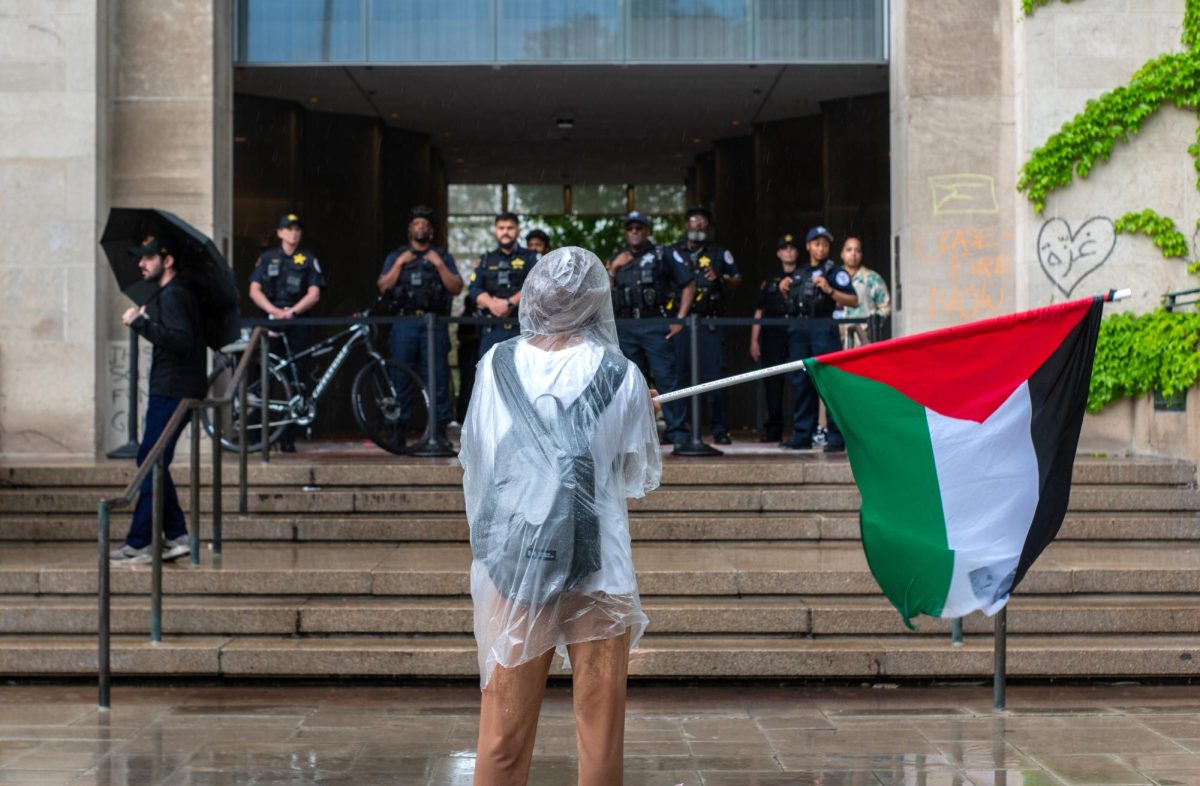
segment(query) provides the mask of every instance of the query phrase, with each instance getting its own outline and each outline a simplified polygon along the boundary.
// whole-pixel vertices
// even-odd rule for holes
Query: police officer
[[[857,306],[858,300],[849,273],[829,259],[833,236],[824,226],[816,226],[808,232],[806,240],[808,262],[780,281],[780,290],[788,299],[789,311],[797,320],[789,329],[789,360],[799,360],[840,350],[841,344],[838,327],[831,318],[837,308]],[[819,397],[806,372],[799,371],[792,374],[795,405],[793,438],[783,446],[793,449],[811,449],[819,411]],[[831,415],[827,414],[825,452],[836,452],[845,450],[845,442]]]
[[[518,245],[519,219],[514,213],[506,212],[495,216],[494,233],[498,246],[482,256],[470,279],[467,301],[475,306],[480,316],[504,319],[502,323],[484,326],[479,348],[480,358],[495,344],[520,334],[517,311],[525,278],[538,259],[538,255]]]
[[[526,236],[526,247],[540,257],[551,250],[550,239],[549,234],[541,229],[536,228],[529,231]]]
[[[408,242],[386,256],[377,284],[379,291],[391,302],[390,310],[398,316],[416,317],[428,314],[448,315],[452,298],[462,291],[463,284],[453,257],[446,249],[433,246],[432,209],[418,205],[410,211],[407,232]],[[392,358],[418,372],[428,388],[427,324],[423,321],[400,321],[392,326],[389,343]],[[449,391],[449,328],[444,324],[438,326],[435,333],[436,415],[437,439],[444,443],[446,427],[452,419]],[[406,422],[411,412],[411,397],[414,393],[402,379],[400,421]]]
[[[252,301],[273,319],[286,320],[309,311],[320,300],[322,288],[327,284],[316,256],[300,246],[303,230],[303,223],[298,215],[291,213],[279,218],[276,233],[281,245],[259,255],[250,278],[249,295]],[[286,337],[286,350],[281,354],[297,353],[307,348],[310,342],[309,326],[297,326],[274,328],[274,332]],[[295,424],[287,424],[278,443],[282,452],[294,452]],[[300,361],[295,369],[303,378],[306,364]],[[284,339],[274,339],[273,344],[283,344]]]
[[[632,210],[624,220],[626,246],[607,262],[613,293],[615,316],[619,319],[660,319],[667,316],[666,307],[674,287],[681,291],[679,316],[687,316],[696,290],[696,285],[687,267],[665,253],[648,239],[650,222],[642,212]],[[672,344],[682,330],[681,324],[657,324],[623,324],[618,327],[618,337],[622,354],[645,370],[648,366],[658,391],[669,392],[678,389],[675,353]],[[665,441],[678,445],[689,441],[685,401],[667,403],[662,409],[667,427]]]
[[[788,303],[780,289],[781,280],[791,275],[797,267],[799,252],[796,237],[789,233],[780,237],[777,247],[777,256],[782,268],[762,280],[756,299],[754,318],[780,318],[788,315]],[[782,325],[755,325],[751,328],[750,357],[763,368],[781,364],[788,360],[788,328]],[[777,443],[782,440],[783,422],[782,402],[784,380],[782,375],[774,375],[763,380],[767,407],[767,417],[760,442]]]
[[[702,317],[722,317],[727,292],[740,284],[742,279],[732,254],[721,245],[711,242],[709,236],[712,214],[706,207],[694,206],[687,209],[686,238],[671,248],[673,260],[688,267],[697,288],[690,312]],[[724,357],[724,333],[715,325],[702,325],[699,336],[700,380],[706,382],[722,378],[727,375]],[[727,389],[707,393],[710,410],[713,441],[719,444],[730,444],[726,423]],[[690,384],[690,347],[685,333],[677,345],[676,351],[681,380]]]

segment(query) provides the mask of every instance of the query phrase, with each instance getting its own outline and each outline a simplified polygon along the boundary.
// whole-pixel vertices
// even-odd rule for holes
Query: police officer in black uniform
[[[300,247],[303,225],[298,215],[291,213],[279,218],[276,233],[281,245],[259,255],[250,278],[249,295],[252,301],[273,319],[286,320],[309,311],[320,299],[322,289],[326,284],[319,262],[311,252]],[[272,329],[280,334],[282,338],[273,340],[277,353],[282,351],[280,344],[286,343],[286,353],[297,353],[307,348],[310,342],[310,333],[307,326],[280,327]],[[279,445],[282,452],[294,452],[295,424],[288,424],[281,435]],[[303,376],[307,365],[302,362],[297,364],[297,373]]]
[[[389,311],[397,316],[420,317],[428,314],[449,315],[452,298],[462,291],[463,283],[453,257],[446,249],[433,246],[432,209],[418,205],[410,211],[407,230],[408,242],[386,256],[377,284],[379,290],[389,301]],[[428,388],[427,324],[423,321],[400,321],[392,326],[389,343],[392,358],[417,371]],[[439,441],[446,442],[445,429],[452,419],[449,385],[449,360],[450,342],[448,325],[438,325],[435,336],[436,410],[436,428]],[[411,412],[411,398],[414,392],[403,378],[400,382],[401,394],[400,421],[406,422]]]
[[[480,359],[495,344],[520,334],[517,311],[525,278],[539,258],[536,254],[518,245],[519,219],[514,213],[506,212],[496,216],[494,230],[498,246],[481,257],[475,271],[471,275],[467,298],[468,302],[476,307],[479,316],[503,319],[502,323],[484,326],[479,348]]]
[[[754,318],[785,318],[789,313],[787,300],[780,290],[780,281],[796,271],[799,252],[796,237],[789,233],[779,238],[777,249],[777,257],[782,269],[763,279],[756,298]],[[788,360],[788,328],[783,325],[756,325],[751,328],[750,353],[753,360],[763,368],[781,364]],[[766,443],[777,443],[781,441],[783,428],[783,375],[776,375],[763,379],[767,409],[767,416],[760,441]]]
[[[697,288],[690,312],[703,318],[723,316],[726,293],[741,283],[741,275],[730,252],[709,239],[712,214],[706,207],[694,206],[687,210],[686,238],[671,248],[672,260],[688,267]],[[707,382],[727,376],[724,354],[724,334],[720,327],[702,324],[699,337],[700,381]],[[727,389],[721,389],[707,394],[710,409],[712,440],[719,444],[730,444],[726,423]],[[680,377],[684,384],[690,384],[691,378],[689,341],[686,332],[677,339],[676,351]]]
[[[809,261],[781,280],[780,289],[788,299],[789,311],[797,320],[789,329],[789,360],[799,360],[841,350],[840,332],[832,318],[835,308],[856,306],[859,301],[848,272],[828,258],[834,237],[824,226],[816,226],[807,233],[806,244]],[[792,439],[784,445],[792,449],[811,449],[819,411],[819,397],[807,373],[799,371],[792,374],[795,403]],[[825,452],[838,452],[846,449],[844,439],[833,418],[827,413]]]
[[[626,247],[609,259],[607,265],[613,292],[615,316],[619,319],[660,319],[667,316],[666,306],[676,288],[681,291],[680,316],[687,316],[697,287],[688,268],[648,240],[650,220],[640,211],[632,211],[624,218]],[[680,324],[623,324],[618,327],[619,347],[625,356],[651,375],[658,390],[665,393],[678,389],[676,357],[672,344],[683,330]],[[662,406],[666,428],[665,441],[675,444],[689,442],[689,432],[686,426],[686,403],[680,400]]]

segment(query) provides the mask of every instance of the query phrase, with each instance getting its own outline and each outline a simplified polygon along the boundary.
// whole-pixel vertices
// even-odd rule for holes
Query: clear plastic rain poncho
[[[537,262],[525,280],[519,307],[521,336],[499,344],[479,361],[475,385],[463,428],[460,454],[472,550],[471,584],[482,687],[486,688],[496,664],[512,668],[556,648],[566,662],[568,644],[619,636],[630,630],[635,645],[648,621],[641,607],[631,555],[626,498],[642,496],[659,485],[661,455],[646,381],[635,364],[627,362],[618,349],[608,274],[595,254],[576,247],[556,249]]]

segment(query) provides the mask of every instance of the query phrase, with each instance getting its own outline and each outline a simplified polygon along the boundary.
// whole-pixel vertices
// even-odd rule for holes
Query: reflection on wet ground
[[[704,786],[953,786],[1073,786],[1085,784],[1200,784],[1200,688],[1189,686],[1011,686],[1008,712],[993,713],[987,687],[931,686],[894,687],[652,686],[634,684],[630,692],[626,746],[626,785]],[[97,712],[91,686],[0,686],[0,784],[138,786],[256,784],[403,784],[448,786],[471,783],[479,691],[472,686],[424,687],[116,687],[112,712]],[[568,687],[558,684],[549,691],[538,734],[531,785],[554,786],[575,783],[575,742]]]

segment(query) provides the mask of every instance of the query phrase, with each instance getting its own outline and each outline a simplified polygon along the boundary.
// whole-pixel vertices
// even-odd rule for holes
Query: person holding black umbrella
[[[277,320],[287,320],[304,313],[317,304],[326,281],[316,256],[300,247],[303,225],[299,215],[287,214],[279,218],[276,233],[281,245],[262,254],[256,261],[250,277],[249,294],[252,301],[271,317]],[[285,336],[288,353],[297,353],[309,347],[309,328],[305,325],[295,325],[287,328],[276,328],[273,330]],[[290,423],[284,429],[279,443],[281,452],[294,452],[295,424]],[[296,369],[303,379],[306,372],[305,364],[299,363]]]
[[[157,290],[144,305],[130,307],[122,316],[123,323],[153,345],[148,404],[137,459],[139,466],[162,434],[182,398],[204,398],[207,388],[204,325],[200,302],[193,291],[179,280],[176,252],[170,239],[146,236],[140,245],[128,250],[136,258],[144,281],[157,285]],[[190,553],[185,518],[168,468],[183,425],[170,437],[163,455],[163,560],[172,560]],[[125,565],[151,562],[152,514],[152,475],[147,475],[142,484],[125,544],[110,555],[113,562]]]

